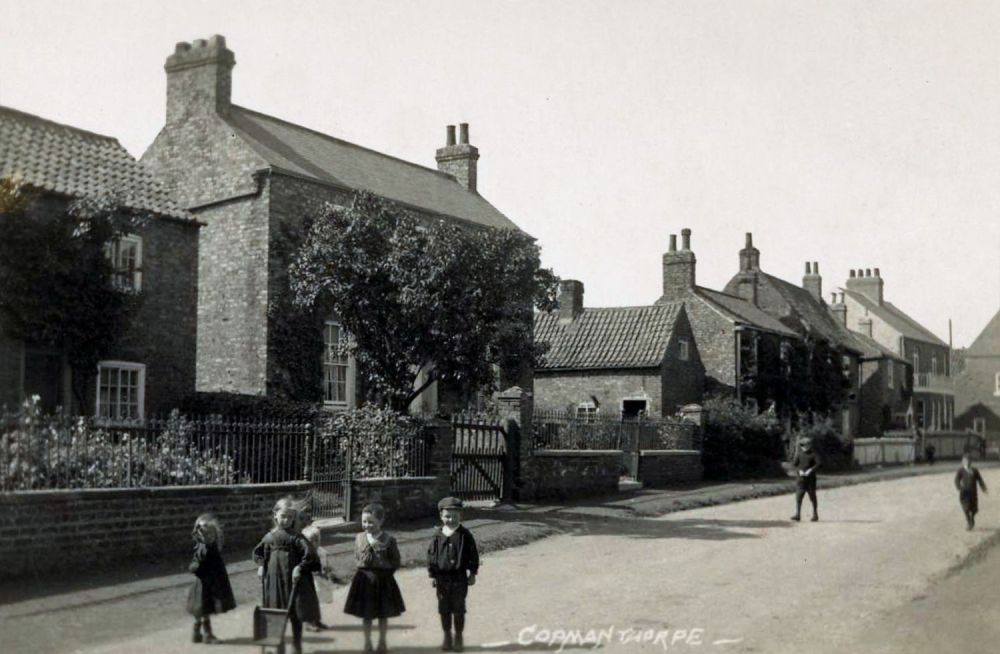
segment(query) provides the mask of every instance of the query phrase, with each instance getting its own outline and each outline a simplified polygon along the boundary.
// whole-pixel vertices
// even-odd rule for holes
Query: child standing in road
[[[195,544],[193,557],[188,570],[195,575],[196,579],[190,588],[187,601],[187,610],[194,618],[192,642],[198,643],[203,642],[211,644],[218,642],[212,631],[210,616],[234,609],[236,605],[233,593],[221,552],[223,540],[223,532],[216,518],[211,514],[203,514],[197,518],[192,534]]]
[[[973,530],[975,523],[975,516],[978,511],[978,488],[982,489],[984,493],[988,492],[984,481],[978,469],[971,465],[971,455],[967,452],[963,454],[961,466],[956,474],[954,482],[959,494],[960,503],[967,521],[967,530]]]
[[[792,462],[797,471],[796,506],[796,513],[790,519],[794,521],[801,521],[801,506],[804,495],[808,494],[813,510],[811,521],[818,521],[817,486],[816,470],[820,464],[819,456],[813,451],[811,438],[801,438],[799,445],[799,450],[795,455]]]
[[[476,543],[470,531],[461,524],[462,500],[452,497],[445,497],[438,504],[442,525],[436,528],[428,550],[428,571],[436,590],[439,614],[444,635],[441,650],[462,652],[464,647],[463,638],[468,587],[475,584],[480,563]],[[454,638],[452,634],[452,625],[454,625]]]
[[[369,504],[363,508],[361,520],[363,531],[357,535],[355,542],[355,556],[357,569],[348,593],[344,609],[345,613],[362,618],[365,638],[364,652],[373,652],[371,636],[372,621],[377,618],[379,635],[378,652],[387,652],[386,636],[389,618],[401,615],[406,609],[398,586],[394,578],[394,571],[400,567],[401,558],[396,539],[383,530],[385,511],[381,504]]]
[[[318,564],[317,558],[305,540],[296,531],[298,514],[294,500],[286,497],[276,502],[273,512],[274,527],[264,537],[254,550],[253,557],[258,567],[258,575],[262,578],[263,600],[265,608],[289,609],[289,618],[292,628],[294,654],[301,654],[302,618],[303,608],[297,600],[299,594],[297,586],[304,572],[317,570]],[[296,600],[294,606],[290,606],[291,600]]]

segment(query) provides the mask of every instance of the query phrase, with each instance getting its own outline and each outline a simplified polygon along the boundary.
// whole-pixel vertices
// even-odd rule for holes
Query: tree
[[[295,302],[301,307],[321,306],[335,315],[352,337],[342,348],[355,356],[371,400],[401,411],[434,381],[453,381],[475,389],[492,387],[495,367],[508,371],[535,363],[543,352],[533,341],[533,306],[548,310],[554,307],[558,280],[549,270],[539,268],[539,248],[527,234],[515,230],[465,227],[443,220],[421,220],[395,204],[367,192],[358,192],[348,208],[333,208],[312,224],[289,272]]]
[[[123,207],[115,195],[71,201],[46,201],[14,179],[0,180],[0,331],[14,339],[55,348],[66,353],[68,363],[73,373],[73,391],[78,401],[83,402],[85,380],[91,378],[100,359],[110,351],[140,301],[138,294],[116,289],[112,281],[114,271],[106,255],[106,245],[126,233],[140,228],[146,217]]]

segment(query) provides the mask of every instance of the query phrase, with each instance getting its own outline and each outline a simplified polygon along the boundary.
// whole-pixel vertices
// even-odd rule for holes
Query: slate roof
[[[746,325],[791,337],[799,336],[774,317],[742,298],[721,292],[698,286],[694,292],[700,297],[710,303],[724,314],[733,322]]]
[[[409,162],[270,116],[240,106],[232,106],[228,115],[222,117],[249,146],[273,168],[323,183],[351,189],[366,189],[391,200],[434,213],[466,220],[490,227],[517,229],[516,225],[477,193],[461,186],[448,174]]]
[[[842,289],[844,293],[868,309],[869,313],[877,316],[902,335],[918,340],[947,347],[946,343],[890,302],[885,301],[880,305],[859,292]]]
[[[1000,311],[998,311],[965,352],[966,356],[995,356],[1000,354]]]
[[[93,197],[116,192],[127,207],[190,221],[191,216],[178,205],[166,189],[147,168],[130,155],[115,138],[96,134],[9,108],[0,106],[0,177],[18,176],[24,183],[38,189],[72,197]]]
[[[895,352],[881,344],[871,337],[859,332],[851,332],[852,336],[858,344],[863,359],[874,359],[889,358],[904,363],[909,363]]]
[[[534,336],[536,341],[549,344],[544,363],[537,369],[602,369],[659,367],[663,360],[678,317],[684,309],[681,302],[650,306],[603,308],[586,308],[571,322],[560,322],[558,312],[535,314]]]

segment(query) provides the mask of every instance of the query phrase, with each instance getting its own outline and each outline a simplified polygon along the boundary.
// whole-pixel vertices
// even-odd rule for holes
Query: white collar
[[[457,532],[458,527],[453,528],[447,527],[449,526],[442,525],[442,532],[446,537],[450,537],[456,530]]]

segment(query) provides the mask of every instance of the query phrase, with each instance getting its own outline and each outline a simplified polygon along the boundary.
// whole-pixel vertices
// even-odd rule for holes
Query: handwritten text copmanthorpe
[[[595,649],[613,643],[630,644],[652,644],[666,650],[671,648],[696,647],[704,644],[705,628],[675,629],[660,629],[628,627],[619,629],[614,626],[597,629],[570,629],[541,627],[537,624],[525,627],[518,633],[518,644],[524,646],[535,644],[550,646],[560,653],[567,647],[587,647]]]

